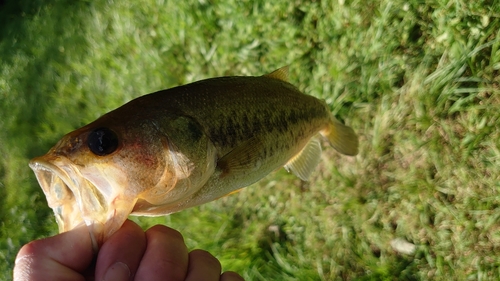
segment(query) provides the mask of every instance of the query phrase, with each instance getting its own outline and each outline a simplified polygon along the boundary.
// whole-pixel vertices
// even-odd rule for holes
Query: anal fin
[[[300,152],[291,159],[289,161],[284,167],[287,171],[291,171],[303,181],[308,181],[309,177],[319,163],[321,154],[321,146],[317,138],[313,137],[307,144]]]

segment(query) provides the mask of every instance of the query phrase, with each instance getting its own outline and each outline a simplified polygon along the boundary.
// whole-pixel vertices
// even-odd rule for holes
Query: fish
[[[102,116],[93,122],[65,135],[45,155],[32,159],[29,164],[35,175],[57,220],[60,232],[68,231],[83,223],[88,226],[94,249],[98,249],[125,221],[129,215],[148,216],[166,215],[209,202],[235,192],[258,181],[283,166],[303,180],[307,180],[319,163],[322,150],[318,136],[323,136],[333,148],[342,154],[353,156],[358,154],[358,138],[354,130],[337,120],[331,113],[325,101],[303,93],[288,82],[288,67],[283,67],[268,74],[260,76],[226,76],[207,79],[141,96]]]

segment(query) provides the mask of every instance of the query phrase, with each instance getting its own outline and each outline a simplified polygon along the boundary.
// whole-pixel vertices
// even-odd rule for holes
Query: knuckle
[[[207,251],[199,249],[195,249],[189,253],[189,258],[190,260],[195,259],[200,261],[206,263],[210,264],[211,267],[213,267],[221,269],[221,264],[219,260],[210,253]]]
[[[148,240],[152,237],[162,237],[167,238],[170,240],[175,240],[184,243],[184,239],[182,235],[179,231],[176,230],[163,225],[156,225],[147,230],[146,235],[148,236]]]
[[[237,273],[233,271],[225,271],[221,276],[220,281],[244,281],[243,277],[241,276]]]

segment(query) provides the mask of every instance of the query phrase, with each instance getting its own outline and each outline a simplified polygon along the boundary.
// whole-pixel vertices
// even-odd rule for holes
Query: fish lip
[[[31,160],[29,164],[30,168],[34,171],[36,177],[47,199],[49,207],[53,209],[59,228],[60,233],[71,230],[84,223],[89,227],[92,243],[95,250],[99,247],[97,241],[101,241],[102,223],[89,216],[89,211],[85,209],[82,196],[86,196],[83,194],[87,189],[98,193],[98,189],[90,182],[84,178],[77,168],[75,164],[65,157],[48,155],[45,155]],[[102,213],[106,211],[102,209],[98,212]]]

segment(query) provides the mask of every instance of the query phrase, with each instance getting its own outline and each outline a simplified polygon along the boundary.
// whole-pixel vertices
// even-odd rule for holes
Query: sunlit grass
[[[249,280],[448,280],[452,279],[493,280],[500,278],[500,90],[500,6],[470,1],[303,1],[89,1],[54,1],[8,1],[0,9],[0,151],[0,236],[0,279],[9,281],[15,255],[25,242],[57,233],[57,227],[43,195],[27,163],[30,158],[44,153],[64,134],[137,96],[208,77],[224,75],[261,75],[289,63],[291,82],[307,93],[325,99],[336,116],[354,128],[360,136],[360,154],[355,158],[341,156],[325,145],[321,163],[310,182],[304,183],[284,171],[273,173],[257,184],[229,197],[166,217],[154,218],[134,218],[145,228],[160,222],[183,232],[189,247],[209,250],[222,261],[224,269],[238,271]],[[417,247],[413,254],[406,254],[391,246],[397,238]]]

